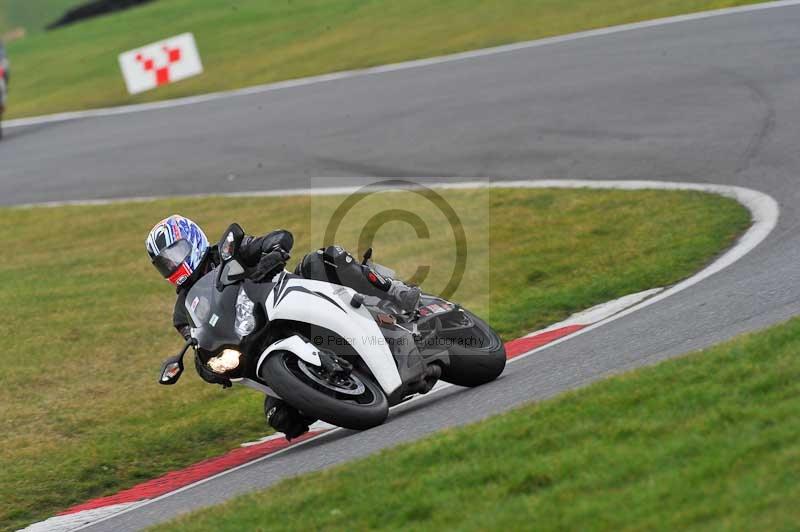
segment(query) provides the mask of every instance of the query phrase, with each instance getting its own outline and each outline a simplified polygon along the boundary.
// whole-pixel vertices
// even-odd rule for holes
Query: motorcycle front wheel
[[[262,364],[260,377],[286,402],[308,416],[342,427],[355,430],[364,430],[382,424],[388,416],[388,401],[382,389],[370,377],[355,369],[348,375],[343,375],[332,378],[324,373],[323,369],[305,362],[289,351],[276,351]]]

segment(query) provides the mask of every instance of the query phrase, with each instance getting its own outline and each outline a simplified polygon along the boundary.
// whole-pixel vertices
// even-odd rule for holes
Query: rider
[[[175,214],[154,225],[145,242],[147,251],[155,268],[176,287],[177,295],[173,316],[173,325],[186,340],[190,338],[190,322],[185,304],[187,294],[194,283],[220,263],[217,247],[210,245],[206,235],[198,225],[189,219]],[[405,312],[416,308],[420,295],[419,289],[381,275],[371,267],[360,263],[338,245],[307,254],[294,272],[307,278],[324,279],[347,286],[361,293],[394,300]],[[246,269],[248,278],[256,282],[267,282],[284,269],[294,243],[293,235],[287,230],[277,230],[260,237],[246,236],[238,250],[238,258]],[[289,439],[295,438],[308,431],[308,425],[313,422],[288,404],[268,396],[265,402],[265,414],[270,425]],[[205,381],[229,386],[231,382],[224,375],[215,371],[195,357],[195,365],[199,374]]]

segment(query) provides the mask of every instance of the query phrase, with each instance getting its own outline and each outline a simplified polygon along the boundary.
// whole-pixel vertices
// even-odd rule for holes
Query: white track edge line
[[[70,530],[74,530],[76,526],[84,526],[88,523],[98,522],[107,515],[115,515],[119,513],[124,509],[128,509],[134,506],[141,505],[142,500],[128,503],[120,503],[94,509],[85,510],[71,514],[60,515],[56,515],[42,521],[33,523],[17,531],[20,532],[65,532]]]
[[[142,504],[132,508],[127,508],[117,513],[105,517],[99,520],[85,524],[72,530],[78,531],[90,527],[132,511],[198,486],[222,476],[236,471],[245,467],[262,461],[268,458],[282,454],[291,449],[296,449],[325,435],[334,432],[343,430],[340,428],[329,430],[324,430],[317,434],[309,438],[298,443],[288,445],[285,447],[274,452],[244,463],[206,478],[200,480],[154,498],[142,500]]]
[[[532,332],[521,338],[530,338],[545,333],[575,325],[587,326],[596,323],[635,305],[648,298],[666,289],[662,287],[658,287],[626,295],[610,301],[596,305],[585,310],[580,311],[570,316],[566,319],[549,326],[541,330]]]
[[[747,208],[751,214],[753,223],[743,236],[724,254],[698,273],[655,295],[629,308],[571,334],[508,360],[510,364],[614,321],[658,302],[696,284],[731,265],[746,255],[767,238],[777,224],[780,213],[779,205],[772,197],[762,192],[742,187],[722,185],[655,181],[540,180],[485,183],[460,183],[439,185],[441,188],[460,189],[485,188],[558,188],[573,189],[578,188],[640,190],[685,190],[712,193],[734,199]],[[200,485],[225,475],[268,459],[342,429],[335,428],[246,463],[149,500],[138,506],[126,509],[75,529],[82,530]],[[448,385],[432,391],[424,396],[418,396],[396,406],[398,407],[452,386]],[[360,187],[347,187],[356,190]]]
[[[721,185],[636,181],[631,181],[621,188],[629,190],[638,189],[648,189],[655,185],[666,190],[694,190],[713,193],[736,200],[750,211],[753,223],[749,229],[738,240],[734,246],[698,273],[637,304],[607,318],[541,347],[519,356],[514,360],[521,359],[580,335],[584,334],[663,300],[688,288],[708,278],[735,263],[746,255],[767,238],[776,226],[780,215],[780,208],[778,202],[770,196],[762,192],[742,187]],[[613,188],[605,185],[597,188]]]
[[[383,187],[380,181],[368,184],[370,191],[399,192],[423,188],[463,190],[485,188],[571,188],[634,190],[687,190],[713,193],[737,199],[736,191],[739,190],[769,196],[756,190],[733,186],[695,183],[640,180],[540,179],[518,180],[493,180],[487,177],[464,178],[468,181],[458,182],[432,181],[443,176],[420,176],[413,178],[405,178],[408,182],[408,186],[399,186],[392,184]],[[317,187],[272,190],[259,190],[155,196],[136,196],[101,199],[90,199],[40,202],[1,206],[0,208],[15,209],[48,208],[82,206],[106,206],[124,203],[141,203],[157,201],[181,199],[226,198],[275,198],[305,196],[332,196],[353,194],[363,191],[364,185]],[[383,177],[368,176],[320,177],[311,178],[315,180],[384,179]]]
[[[178,107],[236,97],[257,94],[339,80],[424,67],[465,60],[607,35],[727,15],[739,14],[800,5],[800,0],[782,0],[773,2],[727,8],[674,16],[592,30],[493,47],[361,69],[343,71],[230,90],[155,102],[79,111],[72,111],[34,117],[9,120],[3,124],[8,128],[21,127],[89,118],[104,117]]]

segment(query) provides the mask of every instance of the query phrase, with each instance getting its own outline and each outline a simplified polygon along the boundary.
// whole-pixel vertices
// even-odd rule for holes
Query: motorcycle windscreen
[[[242,338],[236,332],[234,327],[235,319],[235,307],[240,285],[227,285],[221,293],[216,288],[216,282],[217,270],[215,269],[197,281],[187,294],[185,305],[193,325],[192,335],[198,342],[198,347],[206,351],[214,353],[227,346],[235,346],[240,344]]]

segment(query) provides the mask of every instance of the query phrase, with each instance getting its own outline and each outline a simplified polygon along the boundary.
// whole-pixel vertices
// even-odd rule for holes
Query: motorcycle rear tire
[[[441,379],[456,385],[468,387],[475,387],[495,380],[504,370],[507,359],[505,348],[500,336],[485,322],[470,312],[464,309],[464,311],[474,323],[473,332],[468,336],[476,342],[477,347],[468,347],[460,345],[454,345],[449,348],[450,362],[448,366],[443,369]]]

